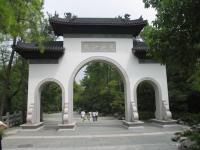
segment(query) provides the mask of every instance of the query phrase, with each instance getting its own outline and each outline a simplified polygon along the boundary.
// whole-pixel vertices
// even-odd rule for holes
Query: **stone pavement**
[[[8,130],[3,140],[3,149],[8,150],[176,150],[176,143],[171,141],[171,137],[175,132],[184,130],[187,127],[180,126],[176,126],[165,128],[158,127],[153,124],[149,123],[145,123],[143,128],[127,129],[123,128],[120,120],[116,120],[112,118],[101,118],[98,122],[93,123],[87,122],[89,121],[83,122],[77,119],[78,124],[75,130],[58,130],[54,128],[42,128],[38,130],[27,131],[17,128]]]

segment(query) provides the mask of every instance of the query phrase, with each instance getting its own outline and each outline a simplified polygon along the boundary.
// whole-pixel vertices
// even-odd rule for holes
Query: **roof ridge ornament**
[[[118,19],[122,21],[130,21],[130,17],[131,15],[127,13],[123,15],[125,16],[123,17],[119,15],[115,18]]]
[[[59,14],[55,11],[53,18],[54,17],[55,18],[59,18]]]
[[[124,19],[126,20],[130,20],[130,16],[132,15],[126,13],[125,15],[124,13]]]
[[[141,15],[138,20],[144,21],[143,20],[143,19],[142,15]]]
[[[64,13],[64,17],[65,17],[67,21],[69,21],[73,20],[77,18],[77,16],[72,14],[71,12],[66,12]]]

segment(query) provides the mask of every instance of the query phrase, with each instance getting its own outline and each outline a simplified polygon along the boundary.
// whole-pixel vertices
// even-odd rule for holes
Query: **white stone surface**
[[[125,37],[113,36],[96,36],[96,39],[94,34],[92,37],[88,36],[83,36],[80,38],[76,37],[72,37],[65,35],[64,40],[65,53],[60,59],[58,64],[29,64],[28,106],[27,107],[29,110],[31,104],[34,104],[34,109],[32,113],[32,122],[36,123],[40,122],[40,92],[41,86],[45,83],[49,81],[55,82],[59,84],[62,90],[62,104],[66,103],[69,108],[65,108],[65,112],[64,116],[68,123],[73,123],[73,84],[74,78],[78,71],[89,62],[98,61],[110,64],[116,67],[122,77],[124,81],[125,89],[125,110],[126,108],[125,116],[125,120],[129,122],[137,120],[136,116],[134,119],[131,106],[131,102],[135,102],[137,107],[137,94],[136,92],[138,84],[145,80],[150,82],[154,86],[156,93],[156,118],[160,120],[164,119],[165,112],[163,112],[163,101],[165,101],[165,106],[169,111],[168,90],[167,85],[166,68],[165,66],[157,63],[146,63],[140,64],[137,57],[132,54],[133,43],[133,39],[129,36]],[[82,52],[81,47],[81,41],[88,42],[116,42],[116,52]]]

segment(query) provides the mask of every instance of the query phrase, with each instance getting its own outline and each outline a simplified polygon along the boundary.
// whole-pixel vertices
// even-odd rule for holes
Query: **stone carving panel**
[[[27,114],[27,118],[26,119],[28,124],[32,124],[33,122],[33,115],[34,107],[34,103],[31,103],[28,108]]]
[[[85,41],[81,42],[81,51],[84,52],[116,52],[116,42],[110,42],[94,41]]]
[[[69,112],[68,107],[68,103],[64,103],[64,107],[63,116],[63,124],[67,124],[68,123],[69,113],[68,115]]]
[[[132,113],[132,121],[138,121],[139,118],[136,104],[133,100],[131,103]]]
[[[164,121],[165,120],[170,120],[172,117],[172,115],[169,109],[169,107],[166,101],[167,100],[162,100],[162,104],[163,110],[162,108],[163,114]]]

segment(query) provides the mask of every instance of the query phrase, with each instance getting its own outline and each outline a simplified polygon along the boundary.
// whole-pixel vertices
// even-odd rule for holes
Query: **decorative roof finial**
[[[59,17],[59,15],[55,10],[54,17],[57,18]]]
[[[68,12],[64,13],[65,18],[67,19],[71,19],[72,17],[72,13]]]
[[[72,14],[73,13],[67,12],[65,13],[64,14],[64,15],[67,20],[71,20],[77,18],[77,16]]]
[[[125,14],[124,17],[125,20],[130,20],[130,14]]]
[[[141,15],[138,20],[143,20],[143,19],[142,15]]]

